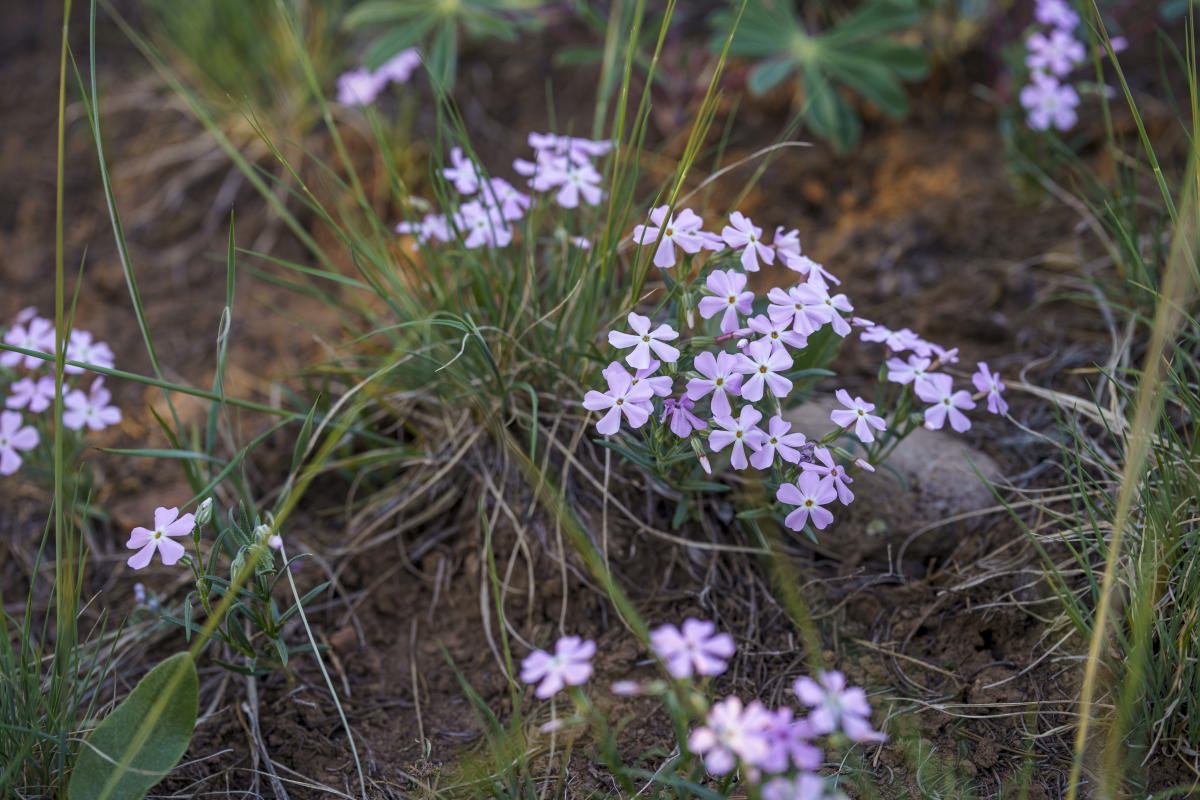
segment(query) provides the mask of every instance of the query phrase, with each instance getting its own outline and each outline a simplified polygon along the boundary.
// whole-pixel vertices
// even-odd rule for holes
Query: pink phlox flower
[[[934,343],[927,343],[936,362],[940,364],[954,364],[959,362],[959,347],[946,349]]]
[[[768,428],[757,450],[750,458],[751,464],[758,469],[768,469],[774,461],[776,453],[785,461],[794,464],[800,463],[801,455],[799,448],[806,444],[806,437],[802,432],[789,433],[792,425],[777,414],[768,421]]]
[[[805,255],[784,251],[779,254],[783,263],[786,267],[798,273],[806,280],[816,277],[828,283],[840,284],[840,280],[819,263]]]
[[[800,293],[806,297],[812,295],[819,299],[820,303],[826,307],[829,321],[835,333],[842,337],[848,336],[851,330],[851,326],[842,315],[853,311],[853,307],[844,293],[832,294],[828,291],[828,286],[819,274],[811,275],[808,280],[800,286]]]
[[[652,225],[638,225],[634,228],[633,241],[644,246],[657,241],[658,245],[655,251],[653,262],[658,268],[669,268],[674,266],[676,262],[674,249],[676,245],[686,253],[693,254],[698,252],[707,245],[701,230],[704,221],[689,208],[680,209],[677,215],[667,218],[668,206],[664,205],[653,209],[648,216]]]
[[[405,83],[409,80],[414,70],[421,65],[421,57],[419,51],[415,48],[409,47],[394,56],[378,68],[374,73],[375,78],[384,84],[388,82]]]
[[[106,343],[94,340],[91,332],[77,329],[71,331],[67,347],[66,359],[111,369],[114,365],[114,355],[111,349]],[[66,365],[63,370],[69,374],[79,374],[84,372],[84,368]]]
[[[777,226],[774,235],[771,247],[781,256],[788,254],[792,256],[801,256],[801,248],[798,230],[794,229],[786,232],[783,226]]]
[[[1070,32],[1055,28],[1048,36],[1041,33],[1034,33],[1026,40],[1027,54],[1024,62],[1032,70],[1043,70],[1060,77],[1068,75],[1075,67],[1085,59],[1085,51],[1083,45]]]
[[[854,499],[854,494],[849,488],[849,484],[853,483],[853,479],[848,476],[843,468],[836,461],[827,447],[818,447],[813,450],[814,461],[802,463],[801,468],[806,472],[816,473],[824,481],[828,481],[834,487],[839,501],[844,505],[849,505]]]
[[[525,658],[522,663],[521,680],[530,684],[541,681],[534,692],[538,698],[547,699],[560,691],[566,686],[578,686],[584,684],[591,677],[593,670],[591,660],[597,648],[593,640],[583,640],[578,636],[566,636],[557,640],[553,656],[544,650],[536,650]]]
[[[726,416],[732,413],[728,396],[740,396],[742,381],[742,375],[737,370],[738,361],[736,356],[721,352],[714,357],[713,353],[706,351],[696,356],[693,366],[702,377],[689,380],[686,387],[687,397],[693,401],[698,400],[712,392],[711,409],[714,416]]]
[[[760,339],[749,344],[745,349],[745,354],[737,354],[737,370],[747,376],[743,379],[741,387],[741,396],[755,403],[763,397],[765,387],[777,398],[787,397],[793,386],[792,381],[780,374],[793,366],[794,361],[785,348],[775,346],[769,342]]]
[[[337,94],[336,102],[341,105],[350,106],[364,106],[372,104],[386,84],[386,80],[381,81],[369,70],[364,68],[349,71],[339,76],[336,82]]]
[[[698,728],[690,735],[687,745],[689,750],[704,757],[705,766],[712,775],[724,775],[733,770],[739,759],[748,764],[757,763],[767,753],[768,745],[765,734],[769,713],[761,703],[754,701],[744,707],[738,697],[730,697],[725,700],[715,703],[708,712],[704,726]]]
[[[720,330],[727,334],[738,330],[739,326],[738,314],[750,315],[755,293],[745,290],[747,279],[745,274],[732,270],[712,270],[706,281],[706,287],[715,296],[706,296],[699,301],[698,310],[705,320],[721,313]]]
[[[539,156],[544,153],[552,154],[556,156],[567,156],[574,162],[580,164],[589,163],[591,158],[606,155],[611,149],[611,140],[593,140],[577,137],[559,136],[552,133],[539,133],[531,132],[528,136],[528,142],[530,146]]]
[[[694,675],[710,676],[719,675],[725,671],[727,661],[735,651],[734,641],[728,633],[716,632],[714,623],[704,620],[688,619],[683,622],[682,630],[670,624],[663,625],[650,633],[651,646],[655,653],[664,663],[672,676],[679,679],[690,678]]]
[[[55,342],[55,334],[52,321],[35,316],[26,323],[15,323],[4,335],[4,343],[10,345],[49,354],[54,352]],[[44,363],[42,359],[10,351],[2,351],[0,355],[0,366],[15,367],[21,363],[27,369],[33,369]]]
[[[932,352],[931,346],[909,328],[904,328],[894,331],[882,325],[873,324],[866,327],[860,335],[861,340],[865,342],[879,342],[884,343],[888,350],[898,354],[911,349],[917,356],[928,357]]]
[[[999,374],[991,372],[986,362],[977,362],[978,370],[972,377],[972,381],[977,391],[987,393],[987,408],[990,413],[1000,415],[1008,414],[1008,404],[1001,395],[1007,386],[1000,380]]]
[[[449,242],[452,237],[448,221],[445,215],[426,213],[420,222],[402,221],[395,226],[396,233],[416,235],[417,244],[423,244],[431,238],[442,242]]]
[[[578,206],[581,198],[588,204],[592,206],[598,206],[603,196],[603,192],[599,185],[602,180],[601,174],[592,167],[590,163],[580,164],[572,163],[567,167],[560,190],[556,196],[556,200],[561,207],[568,208],[574,208]]]
[[[1027,123],[1031,129],[1040,131],[1047,130],[1052,126],[1064,131],[1070,130],[1078,120],[1076,109],[1080,102],[1080,98],[1074,88],[1067,84],[1060,84],[1056,77],[1034,72],[1031,83],[1022,88],[1019,96],[1021,104],[1028,112]]]
[[[5,476],[13,474],[21,467],[22,459],[17,451],[27,451],[36,447],[40,440],[37,430],[31,426],[22,426],[22,415],[16,411],[2,411],[0,415],[0,474]]]
[[[810,743],[815,734],[807,720],[795,720],[793,708],[785,706],[770,714],[770,719],[766,727],[765,734],[768,744],[767,754],[754,765],[769,773],[780,773],[788,771],[792,766],[805,770],[814,770],[820,767],[823,761],[822,750]]]
[[[93,382],[86,396],[81,390],[73,390],[64,399],[64,409],[62,421],[65,426],[74,430],[80,430],[85,426],[94,431],[99,431],[109,426],[117,424],[123,419],[120,409],[109,404],[112,396],[110,391],[103,386],[104,378],[99,376]]]
[[[783,324],[791,324],[796,332],[806,337],[812,334],[830,321],[830,310],[824,303],[820,292],[814,289],[807,282],[792,287],[786,291],[778,287],[772,288],[768,294],[768,314],[773,321]]]
[[[167,508],[159,507],[154,511],[154,529],[150,530],[143,527],[135,527],[132,531],[125,547],[139,551],[128,558],[127,565],[134,570],[145,568],[150,562],[155,551],[159,552],[164,565],[172,566],[185,554],[185,547],[171,538],[190,535],[195,526],[195,518],[191,512],[180,516],[178,507]]]
[[[754,225],[751,220],[739,211],[734,211],[730,216],[730,224],[723,228],[721,235],[725,243],[734,249],[744,248],[741,257],[741,264],[747,272],[759,272],[759,259],[769,265],[774,263],[775,251],[762,242],[762,229]]]
[[[767,435],[756,426],[763,415],[751,405],[745,405],[736,419],[728,415],[717,415],[713,421],[722,429],[714,429],[709,436],[709,444],[713,452],[719,452],[732,443],[731,454],[731,465],[734,469],[743,470],[749,465],[745,449],[748,445],[752,451],[756,451]]]
[[[670,375],[653,376],[661,365],[658,360],[651,360],[646,368],[638,369],[634,375],[630,376],[628,372],[620,362],[612,362],[602,373],[611,383],[610,372],[624,373],[629,378],[631,387],[636,387],[642,381],[649,385],[654,395],[662,397],[669,397],[673,390],[673,379]]]
[[[13,324],[18,325],[24,325],[34,318],[38,316],[38,312],[36,306],[27,306],[19,311],[14,318]]]
[[[645,424],[652,412],[653,390],[649,384],[644,382],[635,387],[628,372],[612,370],[611,366],[603,372],[609,385],[608,391],[604,393],[592,390],[587,393],[582,403],[585,408],[592,411],[608,411],[597,423],[597,431],[604,435],[612,435],[619,429],[621,417],[624,416],[632,428],[637,428]]]
[[[1110,44],[1113,52],[1118,53],[1122,52],[1128,48],[1129,44],[1127,39],[1122,36],[1112,36],[1110,39]],[[1101,54],[1103,55],[1107,55],[1107,51]]]
[[[846,688],[845,676],[837,671],[820,671],[816,680],[803,675],[793,683],[793,690],[802,703],[813,708],[808,717],[808,721],[815,733],[831,733],[840,729],[852,740],[858,742],[885,741],[887,737],[882,733],[873,730],[869,720],[871,709],[864,690],[858,687]]]
[[[679,357],[679,350],[666,342],[674,340],[680,335],[671,326],[664,323],[651,331],[651,319],[631,311],[627,319],[633,334],[612,330],[608,336],[609,344],[619,349],[634,348],[625,359],[630,366],[639,369],[648,368],[651,362],[651,350],[660,359],[667,363],[675,363]]]
[[[561,156],[557,156],[547,150],[539,153],[535,156],[535,161],[529,161],[525,159],[516,159],[513,163],[513,169],[519,174],[529,178],[528,185],[540,192],[548,191],[562,184],[565,179],[566,173],[567,159]]]
[[[873,466],[864,459],[862,457],[853,459],[856,466],[865,471],[872,473],[876,471],[874,466]]]
[[[489,182],[483,194],[484,203],[499,209],[502,218],[507,221],[521,220],[533,202],[529,196],[518,191],[513,185],[503,178],[493,177]]]
[[[930,375],[935,374],[928,371],[932,362],[930,358],[925,358],[915,355],[910,355],[906,361],[896,357],[891,358],[885,363],[888,371],[887,380],[903,385],[907,385],[911,383],[919,383],[928,379]]]
[[[931,430],[942,429],[948,418],[952,428],[957,432],[963,432],[970,428],[971,422],[962,411],[975,408],[975,404],[968,392],[964,390],[954,391],[952,377],[944,374],[931,375],[929,380],[914,387],[915,392],[922,401],[933,404],[924,411],[925,427]]]
[[[442,169],[443,176],[452,182],[457,192],[463,195],[470,195],[475,193],[479,188],[484,176],[479,166],[469,158],[465,156],[461,147],[455,146],[451,151],[450,156],[452,164]]]
[[[1072,31],[1079,25],[1080,19],[1078,15],[1065,0],[1036,0],[1035,7],[1035,18],[1043,24],[1051,26],[1067,31]]]
[[[846,796],[838,790],[829,790],[827,782],[821,775],[811,772],[801,772],[791,777],[776,777],[767,782],[762,789],[762,800],[845,800]]]
[[[782,483],[777,491],[777,500],[788,505],[798,506],[785,519],[785,524],[790,530],[801,531],[809,520],[817,530],[825,529],[833,520],[833,514],[823,507],[836,499],[836,491],[831,482],[822,480],[818,475],[810,471],[804,471],[798,478],[796,483]]]
[[[839,409],[831,412],[831,420],[840,427],[848,429],[853,425],[855,434],[862,443],[869,443],[875,440],[871,428],[881,431],[885,430],[887,424],[881,417],[868,413],[875,409],[874,404],[865,402],[861,397],[851,398],[848,392],[844,389],[840,389],[834,394],[838,401],[846,406],[845,410]]]
[[[787,346],[796,349],[802,349],[807,346],[808,337],[795,331],[791,326],[791,320],[785,320],[777,321],[766,315],[761,314],[751,318],[746,322],[751,332],[760,334],[763,338],[759,341],[766,341],[777,347]]]
[[[503,247],[511,243],[513,238],[513,231],[497,208],[485,205],[476,199],[461,205],[454,219],[455,225],[463,235],[463,245],[470,249],[486,246]]]
[[[32,377],[26,377],[11,384],[10,389],[12,393],[5,401],[6,408],[14,409],[28,408],[31,413],[39,413],[50,407],[54,400],[55,392],[55,380],[50,376],[42,376],[35,381]]]
[[[702,430],[707,428],[707,423],[691,412],[696,404],[685,395],[677,399],[668,398],[663,401],[663,414],[660,421],[665,423],[670,419],[670,431],[680,438],[687,438],[695,430]]]

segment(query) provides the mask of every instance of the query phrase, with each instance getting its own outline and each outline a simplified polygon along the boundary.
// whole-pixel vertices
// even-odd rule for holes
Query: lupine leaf
[[[100,722],[83,744],[71,775],[68,793],[69,800],[139,800],[176,765],[188,747],[198,714],[198,676],[190,653],[181,652],[163,661],[143,677],[128,697]],[[139,739],[139,732],[143,725],[151,725],[148,735],[129,761],[129,750]],[[171,692],[156,717],[155,708],[170,686]],[[120,765],[127,760],[129,764],[124,768]]]

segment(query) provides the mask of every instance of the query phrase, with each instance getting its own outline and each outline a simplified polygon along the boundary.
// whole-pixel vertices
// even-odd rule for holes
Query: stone
[[[932,431],[920,428],[904,440],[874,474],[862,470],[854,475],[855,500],[849,507],[834,505],[835,523],[817,535],[823,550],[844,553],[848,560],[890,561],[901,557],[907,565],[949,556],[972,521],[970,519],[924,530],[936,522],[996,505],[996,499],[980,475],[993,482],[1001,477],[1000,468],[990,456],[972,447],[950,430]],[[831,397],[815,396],[799,407],[782,412],[797,430],[817,439],[831,430],[830,411],[842,407]]]

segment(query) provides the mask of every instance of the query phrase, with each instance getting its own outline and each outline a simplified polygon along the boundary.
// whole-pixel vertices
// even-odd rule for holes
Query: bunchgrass
[[[1200,594],[1200,328],[1196,300],[1200,286],[1195,133],[1198,113],[1194,29],[1189,16],[1184,57],[1190,97],[1190,131],[1181,119],[1192,150],[1174,185],[1155,151],[1102,25],[1093,32],[1112,60],[1137,131],[1140,158],[1115,137],[1107,103],[1104,110],[1117,181],[1107,184],[1091,175],[1077,157],[1067,162],[1086,194],[1074,204],[1088,215],[1096,241],[1113,262],[1115,278],[1098,286],[1104,313],[1125,334],[1113,337],[1117,351],[1099,370],[1091,420],[1064,407],[1060,435],[1062,459],[1069,477],[1070,508],[1043,506],[1052,530],[1030,531],[1047,567],[1047,576],[1063,607],[1061,624],[1074,628],[1081,638],[1059,643],[1062,650],[1087,641],[1073,760],[1067,791],[1072,799],[1086,786],[1093,797],[1113,797],[1148,791],[1150,760],[1175,755],[1196,770],[1195,754],[1200,745],[1196,699],[1200,694],[1200,632],[1196,609]]]

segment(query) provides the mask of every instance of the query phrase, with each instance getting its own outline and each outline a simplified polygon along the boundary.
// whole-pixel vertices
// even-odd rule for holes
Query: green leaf
[[[372,69],[376,69],[404,49],[416,45],[432,28],[437,19],[432,17],[422,18],[410,24],[401,25],[390,29],[385,33],[368,48],[365,55],[365,61],[367,66]]]
[[[860,131],[860,125],[857,117],[828,80],[820,71],[814,68],[806,68],[804,72],[804,84],[807,102],[804,114],[809,125],[816,134],[831,140],[840,151],[844,152],[854,148],[858,142]]]
[[[924,78],[928,73],[929,65],[924,51],[918,48],[885,39],[854,44],[854,53],[861,59],[878,63],[886,67],[904,80],[916,80]]]
[[[793,71],[795,64],[789,58],[781,58],[769,59],[757,65],[751,72],[748,79],[748,87],[754,95],[763,95],[772,89]]]
[[[885,113],[895,117],[905,116],[909,109],[907,97],[903,87],[893,73],[881,64],[860,57],[857,52],[838,51],[827,53],[823,64],[833,75],[874,103]]]
[[[367,0],[367,2],[360,3],[347,13],[343,21],[343,28],[352,29],[368,25],[375,25],[399,22],[421,17],[422,9],[414,8],[412,3],[405,0]],[[402,45],[399,50],[408,45]]]
[[[430,54],[428,67],[435,79],[447,91],[454,84],[457,61],[457,32],[453,21],[447,20],[437,30],[430,46]]]
[[[71,776],[68,792],[69,800],[139,800],[176,765],[188,747],[198,715],[198,676],[190,653],[181,652],[160,663],[141,680],[128,697],[101,722],[83,744]]]
[[[876,2],[864,6],[855,13],[841,22],[824,36],[829,41],[840,40],[844,42],[855,39],[869,39],[902,28],[913,26],[920,22],[922,15],[919,9],[905,7],[886,1]]]

